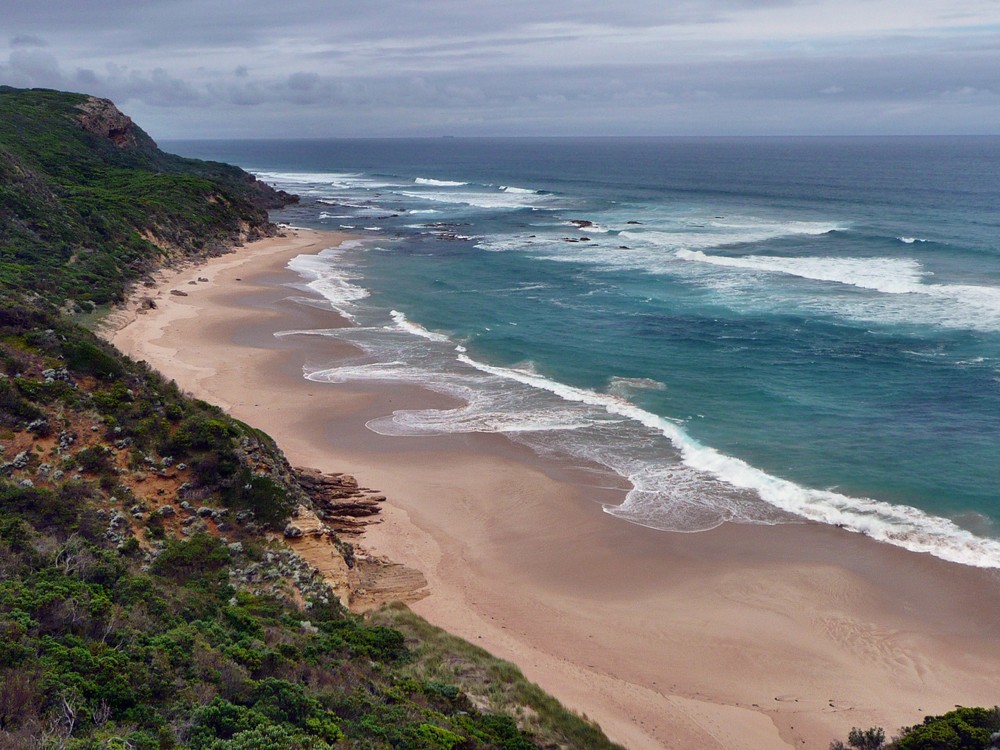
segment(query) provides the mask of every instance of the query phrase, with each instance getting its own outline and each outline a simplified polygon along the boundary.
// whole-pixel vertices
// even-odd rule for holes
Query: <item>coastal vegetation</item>
[[[293,201],[293,196],[278,193],[234,166],[186,159],[159,151],[152,139],[108,101],[77,94],[0,87],[0,283],[6,288],[30,289],[62,303],[66,298],[83,307],[121,301],[128,284],[158,265],[181,257],[216,254],[236,243],[272,232],[265,210]]]
[[[231,245],[274,232],[265,208],[295,199],[271,190],[237,168],[168,156],[109,102],[81,95],[0,88],[0,748],[84,750],[326,750],[330,748],[444,750],[615,747],[594,724],[567,711],[509,665],[432,627],[401,606],[363,617],[347,612],[323,577],[283,543],[288,519],[313,500],[271,438],[209,404],[186,396],[144,364],[130,361],[73,320],[78,312],[123,299],[127,288],[161,263],[221,252]],[[351,546],[338,539],[331,546],[352,566]]]
[[[925,717],[923,723],[901,729],[899,735],[887,742],[884,730],[880,727],[873,727],[866,730],[855,728],[849,733],[847,743],[836,741],[830,745],[830,750],[939,750],[989,750],[1000,746],[1000,706],[991,709],[959,707],[942,715]]]

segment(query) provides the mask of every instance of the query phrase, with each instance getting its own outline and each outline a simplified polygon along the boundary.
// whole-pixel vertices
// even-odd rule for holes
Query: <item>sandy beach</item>
[[[302,378],[303,364],[336,362],[346,345],[316,336],[273,336],[278,331],[345,325],[337,313],[290,300],[298,277],[285,267],[290,258],[336,245],[344,237],[301,229],[244,247],[196,267],[161,272],[157,286],[139,292],[155,300],[155,309],[121,314],[111,342],[135,359],[144,360],[189,392],[272,434],[293,464],[354,474],[362,484],[388,495],[381,521],[366,532],[360,546],[422,573],[428,585],[412,608],[430,621],[518,664],[526,675],[572,708],[599,722],[611,738],[634,750],[666,748],[824,748],[855,726],[883,725],[888,732],[960,705],[995,705],[1000,692],[1000,577],[996,572],[967,568],[883,544],[831,527],[805,523],[776,526],[727,525],[699,534],[663,533],[623,522],[602,512],[602,504],[621,501],[624,487],[596,486],[591,472],[547,463],[496,434],[391,439],[366,430],[365,421],[399,409],[439,403],[442,397],[414,388],[320,384]]]

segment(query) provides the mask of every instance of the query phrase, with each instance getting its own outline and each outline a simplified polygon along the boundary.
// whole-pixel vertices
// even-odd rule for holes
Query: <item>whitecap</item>
[[[790,290],[769,288],[767,296],[758,295],[749,285],[749,280],[741,280],[737,277],[705,279],[701,282],[731,296],[736,289],[739,296],[752,296],[761,304],[799,305],[819,312],[845,318],[894,325],[931,325],[946,328],[993,332],[1000,330],[1000,287],[968,284],[928,283],[929,273],[914,259],[882,257],[868,258],[745,256],[736,257],[712,255],[700,251],[680,250],[672,257],[701,265],[761,273],[783,274],[811,280],[837,283],[875,291],[891,297],[870,297],[846,299],[837,295],[814,294],[807,298],[796,298]]]
[[[674,254],[677,258],[720,266],[785,274],[813,280],[833,282],[895,294],[902,294],[922,291],[921,280],[925,273],[918,261],[912,259],[894,258],[780,257],[755,255],[734,257],[710,255],[698,250],[681,249]]]
[[[405,314],[396,310],[392,310],[390,314],[398,329],[403,330],[414,335],[433,341],[442,342],[449,342],[450,340],[446,335],[430,331],[422,326],[409,320]]]
[[[441,187],[458,187],[467,185],[467,182],[442,180],[427,178],[417,177],[414,181],[415,184]]]
[[[734,245],[756,243],[778,238],[799,235],[821,235],[843,230],[845,226],[839,223],[818,221],[773,221],[748,219],[744,221],[708,221],[703,224],[688,223],[673,230],[649,229],[640,230],[634,229],[623,231],[618,236],[624,240],[668,249],[695,248],[707,249]]]
[[[474,192],[470,191],[426,192],[404,191],[399,194],[409,198],[459,205],[466,205],[478,208],[495,209],[524,209],[536,207],[540,201],[526,202],[523,195],[512,195],[501,192]]]
[[[266,182],[290,186],[318,188],[333,188],[342,190],[357,189],[373,190],[404,186],[403,183],[374,178],[355,172],[263,172],[254,172],[255,176]]]

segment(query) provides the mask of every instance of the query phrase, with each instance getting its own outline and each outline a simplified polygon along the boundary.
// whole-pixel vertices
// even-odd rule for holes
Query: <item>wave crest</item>
[[[683,249],[676,252],[676,257],[687,260],[734,268],[781,273],[814,280],[835,282],[890,293],[901,294],[921,291],[921,280],[924,275],[921,265],[913,259],[877,258],[853,258],[749,256],[734,257],[709,255],[701,251]]]
[[[458,187],[468,185],[468,182],[441,180],[430,178],[417,177],[414,181],[414,184],[441,187]]]

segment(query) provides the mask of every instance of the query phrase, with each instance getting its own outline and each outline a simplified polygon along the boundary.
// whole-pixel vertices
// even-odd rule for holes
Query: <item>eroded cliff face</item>
[[[82,112],[77,119],[83,129],[93,134],[111,140],[118,148],[133,148],[141,146],[157,147],[155,142],[143,131],[136,126],[130,118],[119,110],[112,101],[102,98],[90,97],[76,107]]]

